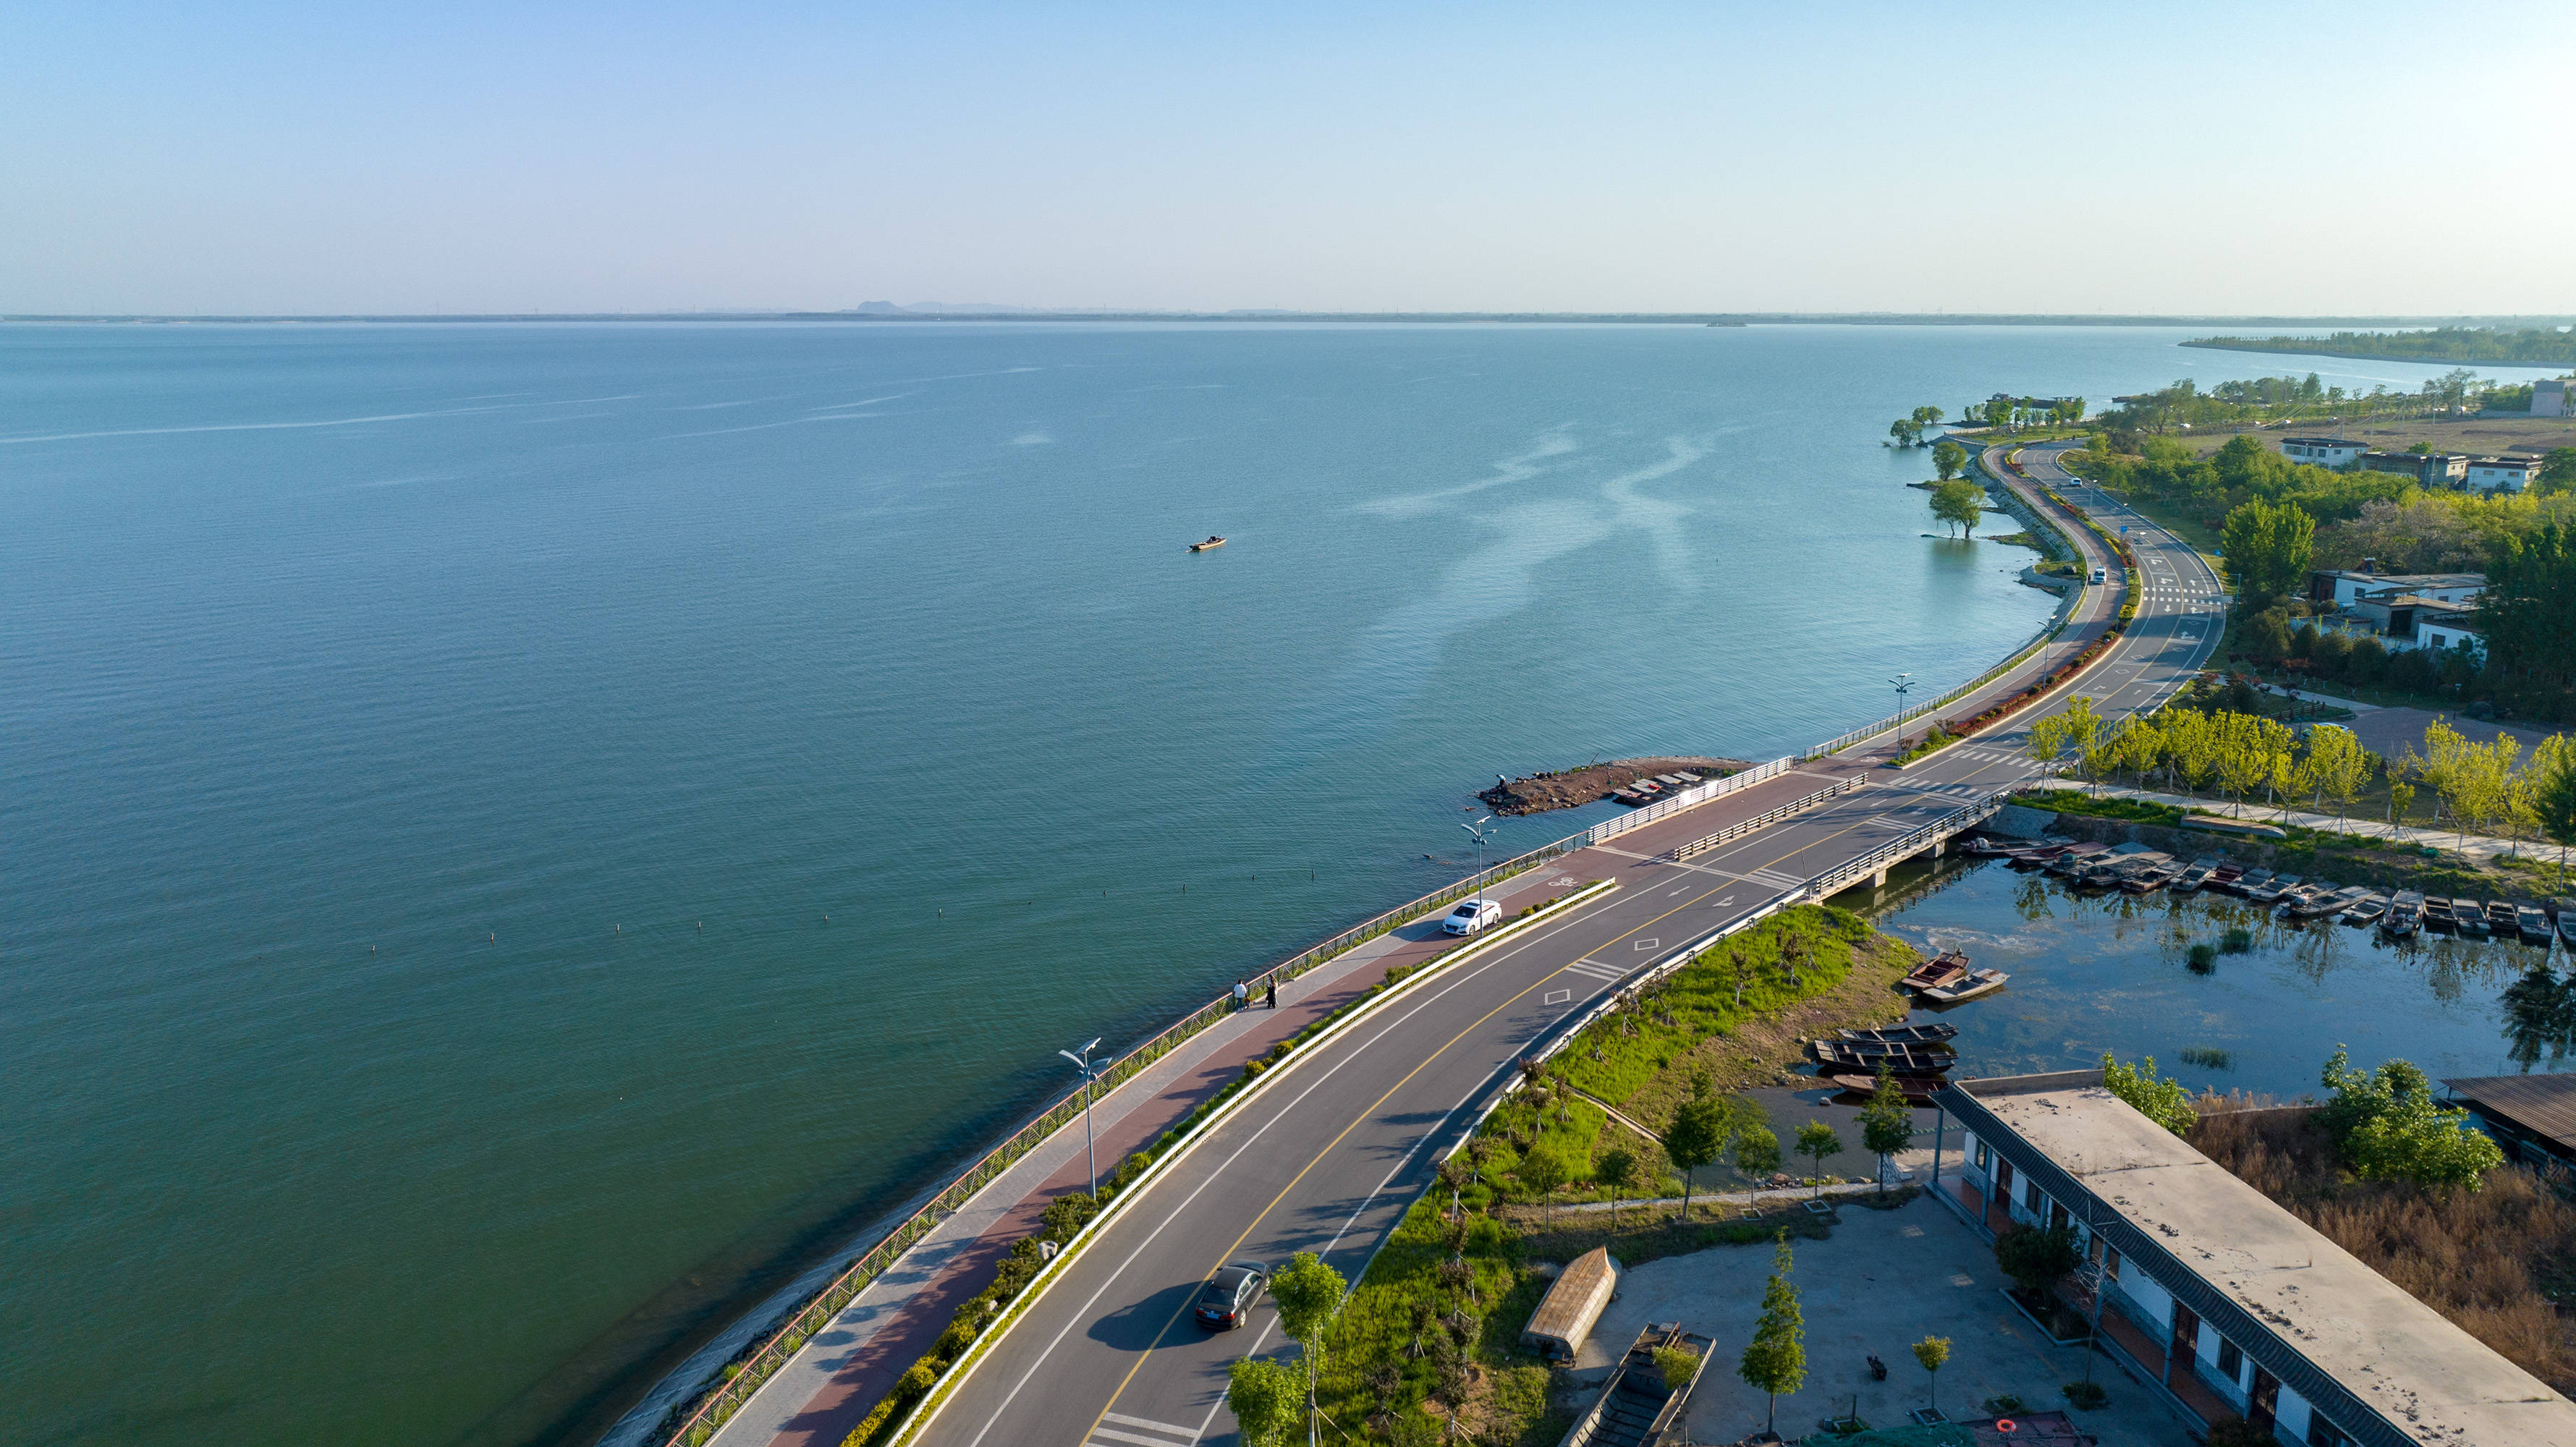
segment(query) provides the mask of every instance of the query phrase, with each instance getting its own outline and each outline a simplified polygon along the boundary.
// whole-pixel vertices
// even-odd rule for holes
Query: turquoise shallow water
[[[12,1122],[0,1139],[4,1440],[152,1444],[571,1440],[595,1428],[712,1318],[885,1209],[1059,1087],[1053,1050],[1096,1034],[1130,1040],[1244,970],[1460,872],[1463,807],[1491,774],[1649,750],[1769,756],[1887,711],[1890,672],[1956,680],[2031,631],[2049,601],[2010,582],[2023,553],[1927,540],[1921,457],[1879,447],[1887,416],[2003,390],[2095,394],[2279,370],[2283,359],[2173,350],[2179,332],[1997,329],[632,324],[611,326],[11,327],[0,332],[0,810],[0,1046]],[[1507,824],[1506,850],[1584,823],[1561,814]],[[2400,381],[2429,369],[2346,363],[2337,377]]]

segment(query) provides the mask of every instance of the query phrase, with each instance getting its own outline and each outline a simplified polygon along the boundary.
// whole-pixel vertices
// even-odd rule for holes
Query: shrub
[[[2204,942],[2191,945],[2187,952],[2186,967],[2196,973],[2207,974],[2214,970],[2218,951],[2214,945]]]
[[[2220,952],[2227,954],[2241,954],[2249,952],[2254,944],[2251,930],[2241,927],[2232,927],[2225,932],[2220,943]]]
[[[2061,1390],[2071,1405],[2081,1410],[2095,1410],[2107,1405],[2108,1397],[2106,1389],[2099,1383],[2083,1381],[2065,1383]]]
[[[1652,1353],[1658,1372],[1667,1391],[1677,1391],[1690,1381],[1699,1364],[1699,1356],[1687,1347],[1674,1345],[1657,1347]]]
[[[1999,1267],[2020,1286],[2033,1293],[2041,1293],[2080,1264],[2081,1256],[2072,1225],[2047,1227],[2022,1227],[1999,1236],[1994,1249]]]

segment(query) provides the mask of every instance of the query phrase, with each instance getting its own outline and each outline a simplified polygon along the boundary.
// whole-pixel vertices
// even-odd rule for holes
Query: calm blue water
[[[0,328],[0,1046],[12,1122],[0,1141],[2,1438],[44,1443],[517,1442],[597,1426],[714,1310],[764,1288],[1058,1087],[1053,1050],[1095,1034],[1130,1039],[1254,965],[1456,874],[1468,796],[1494,774],[1651,750],[1770,756],[1887,711],[1894,670],[1946,685],[2030,632],[2049,601],[2010,582],[2025,553],[1927,540],[1923,457],[1880,447],[1888,416],[2005,391],[2111,393],[2310,363],[2172,349],[2181,332],[2004,329],[634,324]],[[1585,823],[1560,814],[1506,825],[1507,850]],[[2348,362],[2329,380],[2404,381],[2434,369]]]

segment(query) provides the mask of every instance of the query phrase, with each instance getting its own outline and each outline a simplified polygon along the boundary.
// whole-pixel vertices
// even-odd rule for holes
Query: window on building
[[[2321,1415],[2312,1411],[2306,1439],[2310,1447],[2355,1447],[2354,1439],[2338,1429]]]
[[[1975,1145],[1974,1154],[1974,1163],[1977,1169],[1984,1171],[1990,1169],[1990,1154],[1989,1149],[1984,1143],[1980,1142]]]
[[[2035,1180],[2025,1179],[2024,1204],[2026,1209],[2036,1215],[2044,1209],[2045,1196]]]
[[[2217,1357],[2217,1367],[2219,1374],[2231,1381],[2240,1380],[2242,1370],[2242,1354],[2236,1344],[2221,1337]]]

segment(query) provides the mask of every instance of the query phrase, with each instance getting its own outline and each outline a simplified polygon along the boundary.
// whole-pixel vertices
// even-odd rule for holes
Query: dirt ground
[[[2313,421],[2262,428],[2213,429],[2193,434],[2186,440],[2197,454],[2206,456],[2243,430],[2272,441],[2282,436],[2331,436],[2363,441],[2382,451],[2404,451],[2418,441],[2439,451],[2481,456],[2508,454],[2539,455],[2558,447],[2576,446],[2576,418],[2539,418],[2511,415],[2454,422],[2421,418],[2387,419],[2342,423]]]
[[[1667,756],[1618,760],[1577,769],[1548,772],[1502,782],[1481,792],[1478,797],[1501,813],[1513,816],[1591,804],[1640,778],[1686,770],[1707,779],[1737,773],[1751,766],[1746,761],[1709,756]]]

